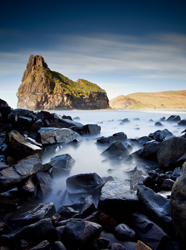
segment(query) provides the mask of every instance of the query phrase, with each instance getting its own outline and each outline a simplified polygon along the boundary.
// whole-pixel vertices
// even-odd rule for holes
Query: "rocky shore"
[[[186,138],[186,120],[181,120],[179,116],[170,116],[166,121],[183,127],[183,132],[178,138],[166,129],[159,129],[155,132],[139,138],[128,138],[126,134],[122,132],[105,137],[99,137],[101,127],[96,124],[82,124],[69,116],[62,116],[44,111],[35,112],[24,109],[13,109],[4,101],[0,99],[0,249],[50,250],[79,250],[83,249],[96,250],[106,249],[113,250],[174,250],[185,249],[186,217]],[[79,174],[68,177],[75,160],[68,153],[52,157],[48,163],[42,165],[41,156],[48,146],[53,145],[80,144],[85,136],[97,136],[97,145],[104,145],[108,146],[102,153],[107,161],[118,163],[125,162],[129,164],[135,158],[139,164],[150,166],[150,170],[145,175],[137,166],[132,170],[128,172],[128,180],[119,181],[111,175],[106,177],[93,173]],[[63,200],[67,194],[72,203],[63,205],[57,209],[52,202],[44,203],[45,198],[52,193],[52,186],[55,176],[66,176],[66,190],[59,193],[59,199]],[[140,149],[132,153],[131,149],[136,145],[140,145]],[[161,121],[157,122],[156,127],[161,128]],[[130,122],[125,119],[121,123]]]

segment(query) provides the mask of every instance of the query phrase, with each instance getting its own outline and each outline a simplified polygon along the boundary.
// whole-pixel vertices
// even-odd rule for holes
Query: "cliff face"
[[[106,92],[97,85],[82,79],[78,79],[76,83],[63,75],[57,72],[51,71],[44,60],[43,57],[31,55],[22,79],[22,82],[19,88],[17,93],[18,101],[17,108],[24,108],[33,110],[38,109],[100,109],[104,109],[109,107],[109,104]]]

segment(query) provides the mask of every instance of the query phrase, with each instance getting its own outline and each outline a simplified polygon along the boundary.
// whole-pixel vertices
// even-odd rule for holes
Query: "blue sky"
[[[106,91],[110,99],[122,94],[124,95],[136,92],[154,92],[170,90],[181,90],[186,89],[186,4],[185,0],[150,0],[146,1],[140,0],[125,0],[121,1],[101,0],[78,1],[54,0],[37,1],[1,0],[0,5],[1,14],[0,19],[0,97],[8,102],[11,107],[15,108],[17,103],[16,93],[19,86],[30,55],[42,55],[51,70],[57,71],[76,81],[79,77],[96,83]]]

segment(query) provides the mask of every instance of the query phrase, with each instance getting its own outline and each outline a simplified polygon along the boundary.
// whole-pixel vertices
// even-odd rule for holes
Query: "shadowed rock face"
[[[19,88],[17,93],[18,101],[17,108],[23,108],[35,110],[36,109],[71,109],[75,108],[80,109],[104,109],[109,107],[107,95],[105,91],[95,84],[89,82],[85,80],[79,79],[76,83],[61,74],[57,72],[51,71],[48,67],[42,56],[37,56],[31,55],[22,79],[22,82]]]

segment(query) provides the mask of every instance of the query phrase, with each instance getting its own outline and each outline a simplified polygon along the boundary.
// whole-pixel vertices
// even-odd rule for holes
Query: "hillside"
[[[97,85],[86,80],[79,79],[75,82],[71,80],[67,77],[60,73],[50,70],[47,65],[42,56],[37,56],[31,55],[22,79],[22,82],[19,88],[17,93],[18,101],[17,108],[24,108],[33,110],[38,109],[104,109],[109,107],[109,104],[106,92]]]
[[[109,102],[111,108],[120,109],[186,109],[186,90],[181,90],[183,91],[174,91],[154,92],[144,93],[140,92],[126,95],[127,96],[121,95],[113,99]]]

